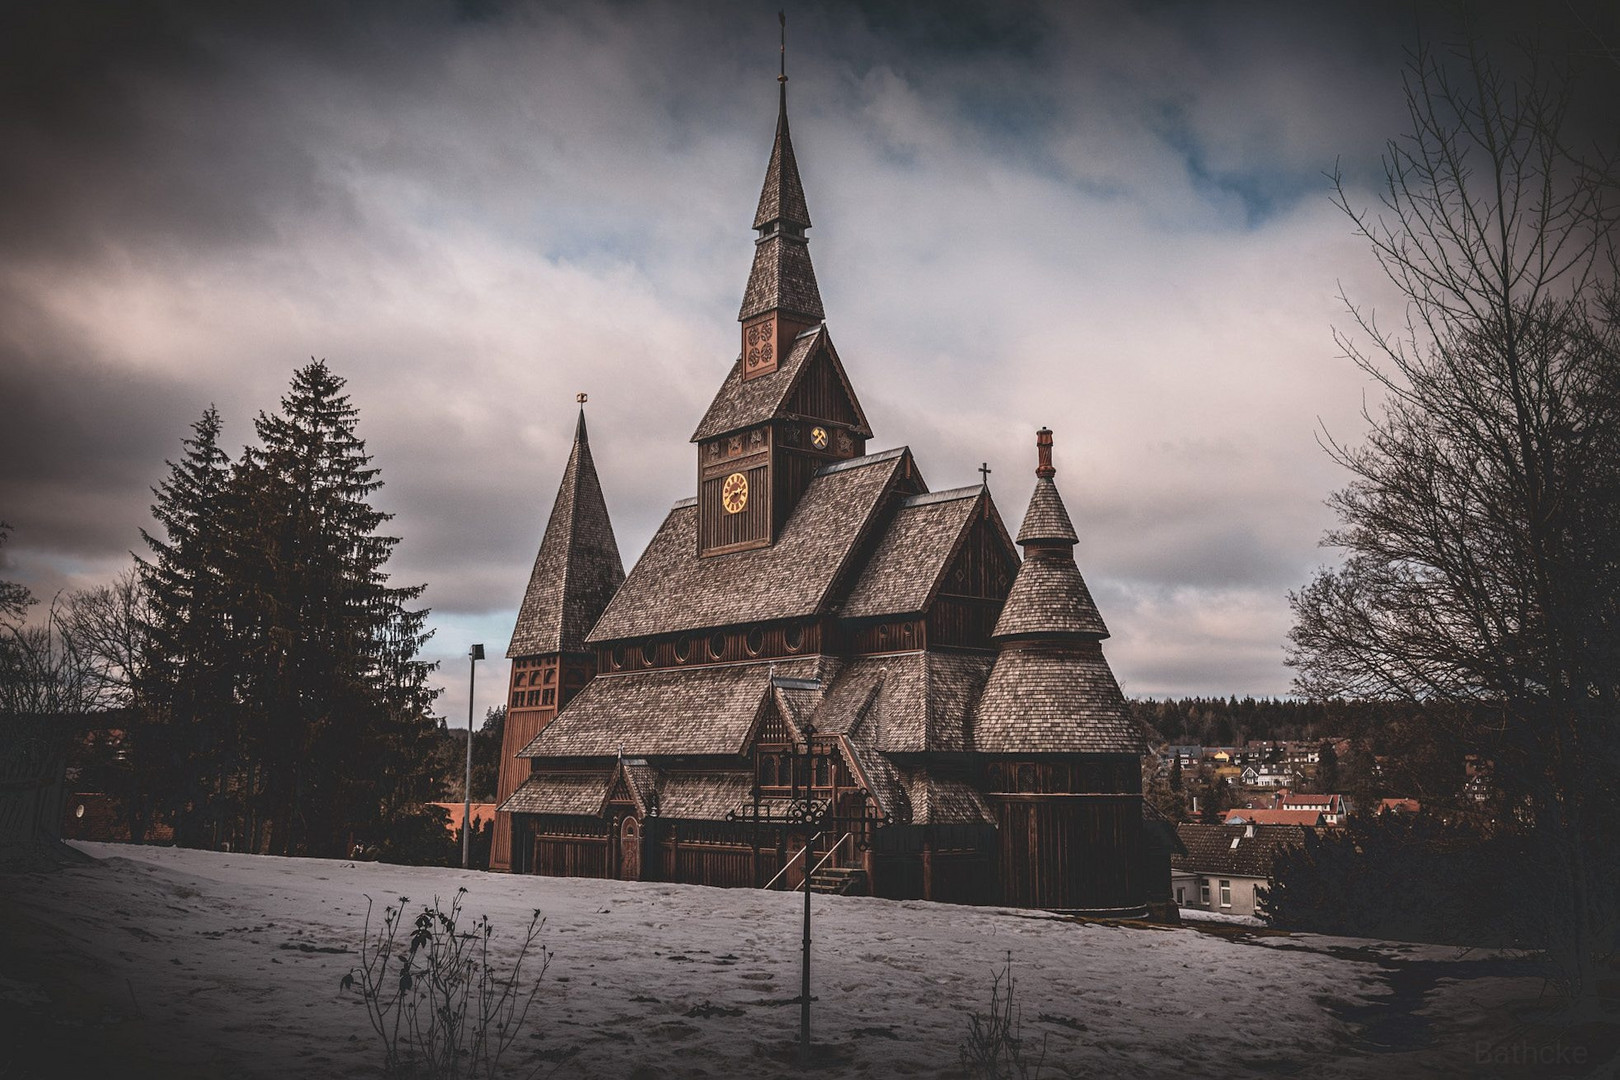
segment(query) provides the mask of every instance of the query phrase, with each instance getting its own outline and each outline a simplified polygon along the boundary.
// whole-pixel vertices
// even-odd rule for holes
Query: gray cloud
[[[201,409],[216,401],[238,446],[302,360],[321,355],[348,378],[400,537],[395,578],[428,584],[451,716],[465,705],[464,642],[478,636],[500,653],[567,453],[576,390],[589,391],[593,446],[627,561],[693,483],[689,434],[737,350],[734,317],[751,252],[748,223],[774,125],[775,21],[752,5],[263,4],[41,5],[0,47],[0,514],[14,523],[15,572],[41,591],[104,579],[137,543],[153,484]],[[1314,445],[1317,420],[1354,439],[1364,385],[1330,343],[1339,286],[1382,304],[1390,300],[1319,175],[1339,158],[1358,192],[1376,177],[1381,141],[1402,128],[1398,73],[1416,9],[1397,3],[1330,14],[1296,5],[1119,4],[1081,5],[815,5],[791,13],[792,112],[830,325],[883,445],[910,442],[935,488],[973,482],[984,459],[1006,524],[1015,529],[1029,491],[1033,427],[1058,428],[1060,483],[1082,531],[1081,562],[1114,631],[1108,652],[1130,692],[1284,692],[1285,592],[1322,559],[1323,497],[1342,480]],[[493,660],[480,678],[480,707],[498,701],[502,668]]]

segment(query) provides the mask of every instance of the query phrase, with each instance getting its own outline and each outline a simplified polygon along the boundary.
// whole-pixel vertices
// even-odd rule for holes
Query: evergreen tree
[[[427,711],[434,693],[425,681],[433,665],[417,660],[427,611],[407,609],[426,586],[390,586],[384,566],[399,540],[376,531],[392,517],[368,503],[382,483],[355,431],[359,414],[324,361],[314,361],[297,371],[278,414],[260,414],[255,423],[261,446],[246,450],[232,476],[234,523],[229,560],[235,587],[232,602],[243,673],[242,693],[256,741],[252,748],[262,770],[259,807],[268,820],[272,853],[343,854],[353,840],[377,840],[395,818],[412,813],[422,798],[433,725]]]
[[[137,721],[131,738],[134,766],[156,813],[171,820],[180,844],[214,846],[240,838],[230,826],[242,816],[241,746],[234,696],[224,562],[230,458],[218,447],[222,425],[218,411],[211,405],[194,425],[180,462],[167,462],[171,473],[154,491],[152,511],[163,537],[141,530],[152,555],[150,561],[137,559],[147,598],[146,661],[131,687]]]
[[[1316,775],[1317,785],[1322,793],[1336,793],[1340,779],[1337,753],[1333,742],[1327,741],[1322,744],[1319,750],[1318,766]]]

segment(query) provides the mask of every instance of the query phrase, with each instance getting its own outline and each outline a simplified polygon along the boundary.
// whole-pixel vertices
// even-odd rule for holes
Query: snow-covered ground
[[[546,915],[545,944],[556,953],[533,1018],[532,1052],[578,1051],[556,1075],[599,1077],[797,1076],[789,1048],[797,1034],[800,895],[582,879],[552,879],[116,845],[81,844],[96,861],[51,872],[15,874],[0,884],[0,1014],[14,1027],[0,1076],[79,1075],[93,1067],[110,1076],[375,1076],[381,1054],[357,995],[340,991],[340,978],[355,962],[368,893],[381,905],[407,895],[413,906],[467,887],[466,911],[490,916],[503,947],[512,948],[535,907]],[[1524,968],[1442,948],[1270,934],[1234,926],[1164,929],[1079,923],[1030,912],[817,895],[814,906],[813,1035],[832,1064],[819,1075],[929,1076],[955,1073],[968,1011],[987,1005],[992,974],[1010,955],[1026,1036],[1048,1039],[1045,1076],[1197,1077],[1250,1075],[1382,1076],[1475,1074],[1475,1047],[1497,1030],[1507,1003],[1534,997],[1542,985]]]

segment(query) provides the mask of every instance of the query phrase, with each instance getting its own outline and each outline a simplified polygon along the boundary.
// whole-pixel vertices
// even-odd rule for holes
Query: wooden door
[[[622,822],[620,832],[620,879],[630,881],[640,880],[641,872],[641,830],[639,819],[634,816],[626,816]]]

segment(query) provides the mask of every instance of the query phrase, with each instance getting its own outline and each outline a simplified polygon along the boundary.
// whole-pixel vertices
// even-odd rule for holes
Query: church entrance
[[[635,881],[640,880],[641,870],[641,828],[639,819],[632,815],[627,815],[622,821],[620,829],[619,846],[620,863],[618,876],[620,880]]]

